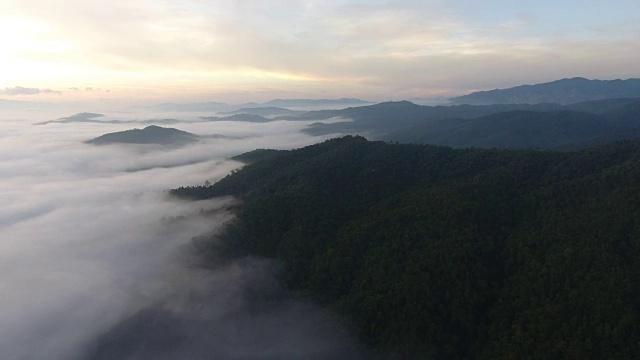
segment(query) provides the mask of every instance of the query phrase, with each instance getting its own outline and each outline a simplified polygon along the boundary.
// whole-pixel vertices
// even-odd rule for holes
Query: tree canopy
[[[196,200],[231,194],[243,200],[236,210],[237,217],[216,240],[198,239],[204,253],[222,240],[222,251],[232,254],[250,254],[277,259],[283,263],[281,277],[289,287],[331,309],[372,348],[404,358],[441,359],[635,359],[640,357],[640,194],[640,141],[624,141],[592,149],[569,152],[549,152],[525,150],[455,149],[435,146],[389,144],[348,136],[296,150],[280,152],[258,160],[212,185],[172,189],[172,195]]]

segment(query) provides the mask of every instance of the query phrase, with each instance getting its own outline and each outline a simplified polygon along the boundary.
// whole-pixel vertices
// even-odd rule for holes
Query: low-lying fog
[[[309,122],[273,122],[260,124],[236,122],[188,122],[165,125],[200,135],[218,134],[235,138],[208,139],[180,148],[165,148],[154,146],[93,146],[82,142],[106,133],[146,126],[120,123],[66,123],[32,124],[74,114],[27,113],[0,119],[0,336],[2,359],[305,359],[352,358],[362,356],[359,348],[326,312],[311,304],[285,297],[274,277],[275,264],[263,259],[241,259],[216,267],[204,267],[198,258],[188,251],[191,238],[211,230],[230,219],[227,209],[236,200],[229,198],[198,202],[182,202],[166,199],[164,189],[215,181],[242,165],[225,158],[257,148],[295,148],[325,140],[300,133]],[[159,114],[111,113],[99,120],[140,120],[173,118],[193,121],[210,114]]]

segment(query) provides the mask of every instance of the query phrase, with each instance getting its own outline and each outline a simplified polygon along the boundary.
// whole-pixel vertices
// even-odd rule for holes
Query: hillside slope
[[[219,237],[196,239],[197,248],[213,256],[219,251],[276,258],[283,262],[282,279],[291,288],[334,310],[367,344],[385,354],[418,359],[610,359],[631,359],[640,357],[640,307],[637,300],[640,296],[640,191],[640,141],[631,141],[575,152],[554,152],[454,149],[434,146],[394,145],[347,136],[258,161],[210,186],[180,188],[170,191],[175,196],[200,199],[231,194],[242,199],[236,218]]]
[[[386,141],[394,141],[406,143],[430,144],[457,147],[503,148],[510,149],[555,149],[559,150],[576,149],[608,143],[618,140],[632,139],[640,136],[640,100],[636,99],[632,102],[628,101],[599,113],[589,113],[580,111],[566,110],[540,112],[528,111],[517,111],[503,112],[473,119],[450,119],[428,122],[396,131],[381,137]],[[590,108],[588,102],[574,108]]]

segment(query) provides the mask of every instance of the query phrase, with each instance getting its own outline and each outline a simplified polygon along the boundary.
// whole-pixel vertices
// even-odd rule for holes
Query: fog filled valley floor
[[[187,124],[181,128],[199,134],[222,133],[234,139],[211,139],[183,147],[123,145],[95,146],[83,142],[108,132],[132,128],[136,124],[80,123],[32,125],[55,117],[49,113],[36,116],[3,119],[0,144],[0,197],[2,205],[0,216],[0,347],[3,359],[161,359],[209,358],[230,359],[358,358],[363,352],[330,313],[313,304],[290,295],[276,280],[277,263],[263,258],[245,257],[212,264],[193,251],[190,238],[213,231],[233,216],[228,209],[238,204],[232,197],[195,202],[175,201],[167,197],[166,190],[186,184],[196,185],[206,181],[214,182],[243,164],[225,158],[257,148],[281,144],[286,148],[300,147],[318,141],[293,127],[275,123],[248,126],[242,123]]]
[[[602,145],[563,152],[522,149],[455,149],[441,146],[387,143],[339,133],[311,136],[308,129],[319,126],[313,112],[306,118],[257,122],[223,120],[207,121],[202,113],[139,113],[76,114],[20,113],[2,120],[0,135],[0,345],[2,359],[200,359],[635,359],[640,357],[640,193],[640,140],[594,142]],[[131,135],[130,129],[169,123],[195,138],[180,144],[135,143],[95,145],[90,141],[108,133]],[[331,111],[324,124],[364,128],[382,121],[377,114],[343,119]],[[415,108],[414,104],[390,103],[382,107],[410,106],[412,126],[425,113],[465,109]],[[626,129],[635,129],[637,102],[624,101]],[[561,127],[553,136],[564,136],[575,127]],[[373,106],[361,110],[370,114],[380,107]]]

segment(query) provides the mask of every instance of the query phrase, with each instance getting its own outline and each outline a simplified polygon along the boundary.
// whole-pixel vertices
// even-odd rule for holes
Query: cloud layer
[[[214,3],[200,0],[158,2],[146,0],[99,2],[92,1],[62,0],[54,4],[43,0],[25,0],[18,3],[5,0],[6,34],[4,65],[17,71],[5,74],[0,80],[23,84],[43,82],[52,87],[102,87],[117,90],[108,96],[216,98],[223,101],[264,99],[278,97],[338,97],[345,96],[384,99],[459,93],[481,88],[505,87],[525,82],[537,82],[575,76],[605,78],[638,76],[640,5],[635,1],[606,2],[602,1],[541,1],[534,4],[498,1],[365,1],[348,0],[328,1],[218,1]]]
[[[291,123],[246,124],[227,122],[182,124],[181,129],[203,135],[218,133],[230,136],[242,135],[242,140],[212,139],[181,148],[168,149],[144,146],[90,146],[83,141],[107,132],[132,128],[133,124],[93,123],[55,123],[35,127],[32,122],[48,120],[39,116],[28,121],[5,119],[0,120],[0,266],[0,345],[3,359],[102,359],[195,358],[215,354],[222,358],[246,359],[321,358],[357,357],[362,351],[326,312],[311,304],[295,300],[280,288],[274,276],[275,264],[263,259],[239,259],[218,264],[204,263],[191,249],[191,238],[216,228],[232,217],[226,209],[236,201],[229,198],[198,202],[177,202],[166,199],[165,189],[217,180],[241,164],[224,158],[258,147],[298,147],[318,140],[297,132],[305,124]],[[152,114],[128,114],[130,120]],[[105,111],[107,120],[121,118]]]

